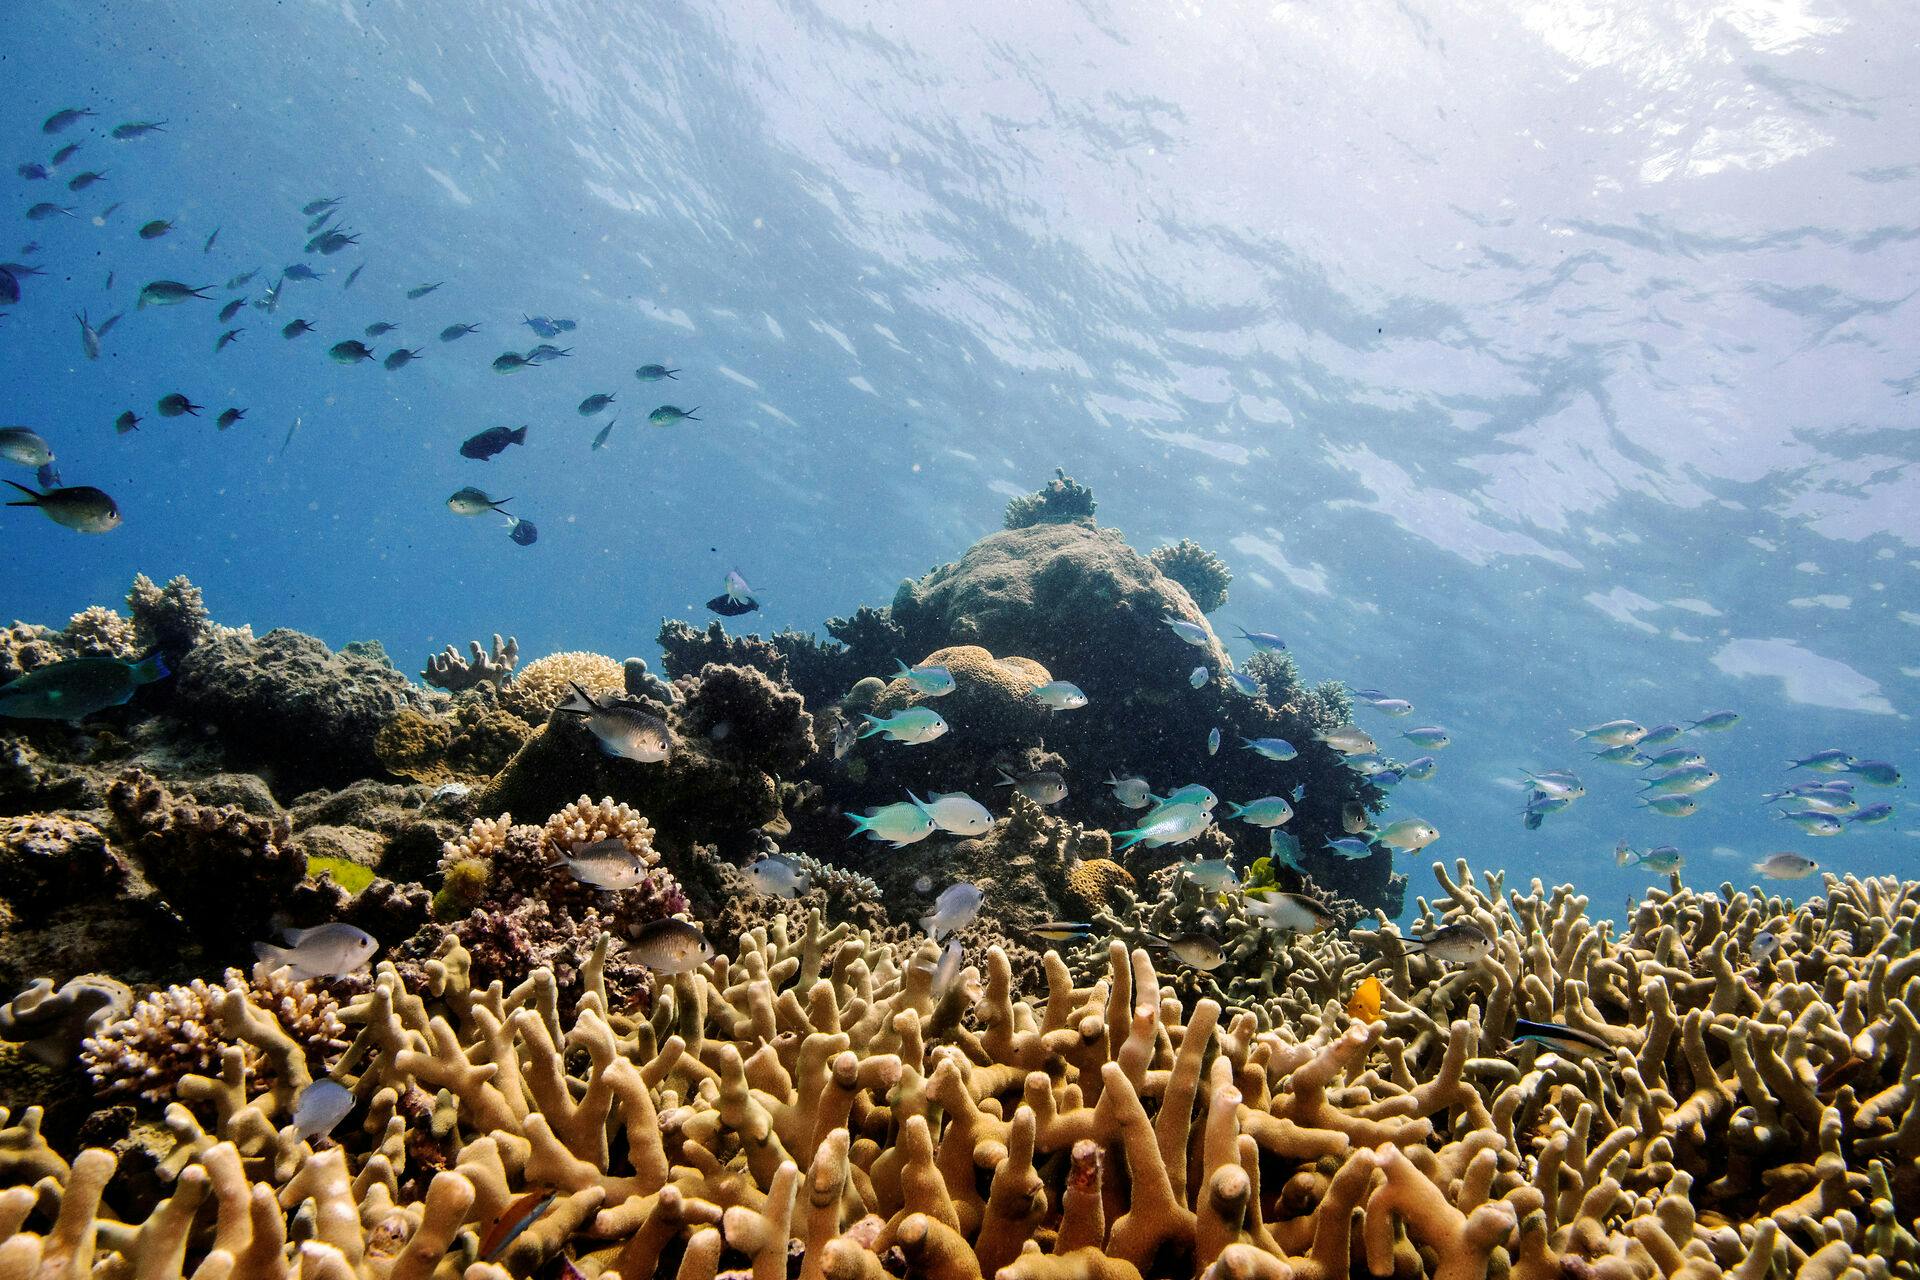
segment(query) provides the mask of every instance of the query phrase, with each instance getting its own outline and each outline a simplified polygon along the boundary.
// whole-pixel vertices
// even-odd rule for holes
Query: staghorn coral
[[[680,736],[705,739],[709,753],[768,774],[791,773],[806,763],[815,751],[812,720],[801,696],[752,667],[709,663],[694,677],[683,677],[676,681],[677,702],[672,723]]]
[[[1227,603],[1232,574],[1222,559],[1190,539],[1183,539],[1176,543],[1158,548],[1149,553],[1148,559],[1161,573],[1182,587],[1202,613],[1212,614]]]
[[[557,706],[570,696],[573,684],[578,684],[594,697],[619,695],[625,691],[624,669],[616,659],[580,650],[546,655],[529,663],[500,690],[500,706],[531,725],[545,724]]]
[[[1055,478],[1037,493],[1011,499],[1007,505],[1004,518],[1004,527],[1009,530],[1024,529],[1040,523],[1066,523],[1080,521],[1091,523],[1097,506],[1090,489],[1078,484],[1061,469],[1056,468]]]
[[[511,679],[519,654],[517,639],[510,637],[503,641],[499,633],[493,633],[490,651],[478,641],[469,642],[469,656],[463,659],[454,645],[448,645],[441,653],[430,656],[420,678],[428,685],[453,693],[488,685],[498,688]]]
[[[1585,920],[1570,890],[1484,893],[1443,873],[1445,918],[1482,920],[1497,936],[1498,962],[1456,970],[1394,948],[1391,930],[1361,938],[1388,990],[1382,1021],[1353,1022],[1330,1000],[1271,1030],[1205,997],[1184,1009],[1143,952],[1111,944],[1080,985],[1056,956],[1043,957],[1045,996],[1017,996],[1011,957],[996,948],[942,994],[933,989],[934,951],[802,916],[777,917],[742,938],[737,954],[663,984],[644,1016],[610,1008],[603,945],[583,959],[577,1013],[559,1013],[557,975],[543,970],[511,988],[475,986],[473,956],[450,940],[412,986],[389,964],[341,1016],[357,1036],[332,1069],[367,1109],[327,1150],[306,1147],[281,1127],[292,1097],[238,1072],[203,1086],[213,1120],[175,1110],[159,1160],[176,1182],[172,1197],[125,1221],[100,1214],[115,1157],[93,1149],[69,1162],[47,1144],[34,1111],[0,1131],[0,1180],[61,1187],[42,1218],[29,1191],[0,1202],[0,1263],[65,1266],[78,1242],[111,1274],[422,1280],[440,1267],[473,1280],[534,1275],[565,1260],[586,1275],[785,1278],[879,1280],[888,1274],[996,1280],[1339,1280],[1362,1274],[1433,1280],[1902,1277],[1920,1268],[1905,1138],[1917,1130],[1907,961],[1920,884],[1829,882],[1827,901],[1799,907],[1733,893],[1650,896],[1627,938]],[[1674,967],[1688,941],[1756,928],[1764,917],[1784,929],[1786,974],[1746,986]],[[1616,1043],[1610,1062],[1584,1064],[1504,1040],[1518,1008],[1576,1018]],[[477,1237],[530,1188],[556,1197],[494,1264],[475,1263]],[[1741,1134],[1714,1182],[1685,1168],[1691,1125]],[[1861,1047],[1886,1050],[1822,1100],[1816,1068]],[[1802,969],[1838,960],[1837,1003],[1796,994]],[[1587,1024],[1578,1006],[1645,1000],[1643,1022]],[[1725,1103],[1685,1094],[1695,1069]],[[1748,1165],[1740,1144],[1760,1140],[1775,1159]],[[210,1204],[211,1234],[189,1235],[201,1202]],[[1837,953],[1829,925],[1855,934]]]
[[[138,650],[158,648],[172,654],[183,653],[198,644],[209,632],[212,623],[201,593],[184,575],[173,578],[162,588],[144,574],[138,574],[125,598]]]
[[[263,963],[251,975],[229,968],[219,986],[198,979],[143,996],[126,1015],[99,1028],[80,1045],[79,1061],[100,1098],[133,1097],[155,1105],[198,1096],[196,1088],[181,1085],[190,1076],[221,1077],[228,1053],[237,1050],[247,1073],[257,1084],[273,1085],[277,1039],[285,1039],[317,1067],[347,1045],[336,999],[315,983],[289,978],[287,970],[269,971]],[[269,1020],[277,1036],[257,1030],[251,1024],[263,1018]]]

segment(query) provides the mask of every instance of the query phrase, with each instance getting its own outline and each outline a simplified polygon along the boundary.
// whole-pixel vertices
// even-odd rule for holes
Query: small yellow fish
[[[1357,1021],[1374,1022],[1382,1021],[1383,986],[1377,977],[1368,977],[1358,984],[1347,1006],[1348,1015]]]

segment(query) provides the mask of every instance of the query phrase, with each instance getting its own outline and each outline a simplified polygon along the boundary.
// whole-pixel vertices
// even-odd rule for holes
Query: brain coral
[[[1134,877],[1119,863],[1103,858],[1092,858],[1077,862],[1068,869],[1066,876],[1066,892],[1084,912],[1110,906],[1117,891],[1132,892],[1136,883]]]
[[[515,678],[502,687],[500,701],[504,708],[531,724],[544,724],[558,705],[569,696],[572,684],[577,683],[595,697],[622,695],[625,690],[625,670],[620,662],[604,655],[582,651],[568,651],[545,656],[528,663]]]
[[[1222,559],[1190,539],[1183,539],[1177,543],[1155,549],[1147,557],[1161,573],[1183,587],[1203,613],[1213,613],[1226,604],[1232,575]]]

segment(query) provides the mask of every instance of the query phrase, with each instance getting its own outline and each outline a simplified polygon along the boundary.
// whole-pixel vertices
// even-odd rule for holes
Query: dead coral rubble
[[[388,964],[341,1014],[354,1039],[330,1070],[357,1100],[335,1143],[304,1143],[285,1120],[317,1066],[248,994],[231,990],[223,1014],[272,1067],[271,1084],[250,1074],[236,1049],[215,1076],[183,1079],[158,1162],[173,1192],[120,1218],[103,1207],[116,1156],[94,1148],[69,1161],[46,1145],[35,1108],[1,1134],[0,1275],[503,1280],[567,1262],[586,1277],[783,1278],[995,1280],[1339,1280],[1361,1274],[1431,1280],[1912,1277],[1920,1267],[1914,1178],[1920,1154],[1920,959],[1912,949],[1920,884],[1829,879],[1825,900],[1799,907],[1736,891],[1650,895],[1623,936],[1590,921],[1572,890],[1509,892],[1436,869],[1447,894],[1421,923],[1476,922],[1496,940],[1493,961],[1454,969],[1404,949],[1391,929],[1342,945],[1388,989],[1382,1021],[1353,1020],[1331,999],[1270,1030],[1204,997],[1183,1008],[1142,951],[1111,943],[1083,985],[1056,955],[1044,957],[1044,997],[1020,998],[1004,951],[937,991],[933,945],[911,949],[809,916],[781,917],[743,937],[737,955],[663,981],[644,1017],[609,1007],[604,943],[584,958],[576,1011],[563,1015],[554,973],[477,987],[470,954],[450,939],[409,984]],[[1570,1022],[1611,1047],[1587,1059],[1509,1042],[1516,1014]],[[480,1242],[515,1204],[531,1225],[483,1259]],[[1781,953],[1757,966],[1742,958],[1761,927],[1785,939]]]

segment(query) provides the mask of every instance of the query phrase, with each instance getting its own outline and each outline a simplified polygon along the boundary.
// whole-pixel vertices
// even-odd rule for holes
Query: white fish
[[[919,920],[921,927],[929,932],[936,942],[947,935],[969,926],[977,917],[984,898],[983,891],[971,883],[962,881],[949,886],[935,900],[933,912]]]
[[[959,836],[975,836],[984,834],[992,829],[994,820],[990,812],[981,804],[964,793],[945,793],[931,792],[929,800],[921,801],[910,792],[910,797],[924,809],[941,831]]]
[[[649,922],[623,950],[627,958],[659,974],[673,975],[692,971],[714,956],[714,949],[701,930],[688,922],[671,917]]]
[[[1189,677],[1189,683],[1192,688],[1198,689],[1207,684],[1210,677],[1209,669],[1203,665],[1194,667]]]
[[[594,842],[576,842],[569,853],[562,853],[560,861],[550,864],[550,869],[565,868],[578,882],[603,891],[619,891],[634,888],[645,880],[648,868],[632,851],[623,839],[612,837]]]
[[[665,722],[638,708],[618,703],[597,701],[577,684],[572,684],[572,695],[556,709],[560,712],[582,716],[588,729],[606,754],[643,763],[654,763],[666,760],[672,747],[672,734]]]
[[[1319,740],[1344,755],[1350,756],[1367,754],[1377,751],[1377,745],[1371,736],[1356,726],[1349,724],[1318,735]]]
[[[1167,615],[1162,619],[1180,639],[1196,647],[1205,648],[1209,647],[1212,637],[1208,627],[1187,620]]]
[[[772,854],[749,865],[744,872],[755,892],[790,900],[810,887],[809,877],[803,869],[787,858]]]
[[[959,977],[961,969],[962,950],[957,938],[948,942],[932,972],[931,997],[936,1007],[943,1002]]]
[[[1761,875],[1772,879],[1793,880],[1806,878],[1819,869],[1819,863],[1795,852],[1776,852],[1753,864],[1751,869]]]
[[[366,932],[351,925],[336,922],[306,929],[282,931],[285,948],[262,942],[254,943],[255,956],[274,968],[289,967],[296,979],[346,976],[364,966],[378,949],[378,942]]]
[[[1052,711],[1062,711],[1082,708],[1088,705],[1087,695],[1070,681],[1056,680],[1036,686],[1030,695]]]
[[[1112,790],[1115,800],[1124,807],[1131,809],[1145,808],[1150,803],[1148,781],[1136,775],[1130,775],[1123,777],[1115,777],[1110,773],[1107,783]]]
[[[1331,925],[1335,919],[1330,910],[1318,900],[1303,894],[1274,892],[1257,899],[1248,898],[1245,911],[1265,927],[1276,931],[1315,932]]]
[[[1209,730],[1207,742],[1207,751],[1209,756],[1216,755],[1221,744],[1221,730],[1216,726]]]
[[[352,1092],[335,1080],[324,1078],[311,1082],[298,1096],[290,1123],[301,1139],[308,1140],[329,1135],[353,1108],[355,1101]]]

